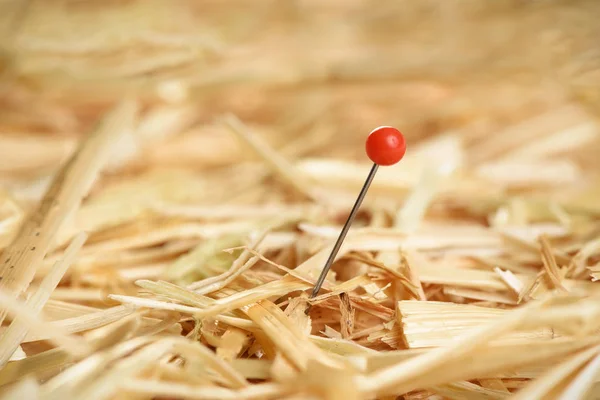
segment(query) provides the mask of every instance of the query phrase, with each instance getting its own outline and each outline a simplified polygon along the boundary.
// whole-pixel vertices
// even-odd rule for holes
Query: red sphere
[[[369,135],[366,142],[366,152],[369,158],[375,163],[379,165],[386,166],[392,165],[400,161],[405,154],[406,148],[406,142],[401,132],[392,127],[386,126],[375,128]]]

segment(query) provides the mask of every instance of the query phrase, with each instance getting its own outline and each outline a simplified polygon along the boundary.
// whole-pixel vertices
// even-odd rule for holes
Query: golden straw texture
[[[0,0],[0,399],[56,400],[229,399],[242,400],[472,400],[483,399],[568,400],[600,398],[600,157],[600,1],[385,0],[225,2],[200,0],[22,1]],[[407,154],[398,165],[380,168],[319,294],[308,298],[371,166],[363,146],[368,133],[382,124],[398,127],[407,139]]]

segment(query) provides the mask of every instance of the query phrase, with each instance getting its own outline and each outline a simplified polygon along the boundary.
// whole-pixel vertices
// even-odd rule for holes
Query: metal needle
[[[373,180],[378,168],[378,164],[374,163],[371,169],[355,203],[344,225],[328,259],[321,273],[309,298],[309,300],[314,298],[319,292],[343,242],[366,194]],[[308,314],[312,305],[309,303],[305,313]]]

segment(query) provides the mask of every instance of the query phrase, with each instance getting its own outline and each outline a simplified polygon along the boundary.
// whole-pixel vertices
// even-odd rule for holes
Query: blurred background
[[[49,174],[73,150],[75,143],[118,98],[135,93],[146,111],[156,111],[155,120],[146,123],[128,157],[129,167],[152,163],[200,168],[222,167],[249,156],[214,120],[224,113],[233,113],[278,149],[294,138],[330,138],[300,151],[302,155],[364,159],[363,139],[374,127],[385,124],[397,126],[405,133],[411,147],[423,139],[451,131],[460,135],[472,163],[486,161],[512,147],[484,145],[491,137],[507,135],[506,128],[545,114],[555,115],[542,136],[572,127],[598,116],[600,81],[600,3],[596,1],[519,0],[483,1],[479,0],[359,1],[181,1],[132,0],[88,1],[0,1],[1,44],[0,177],[8,182],[16,175],[39,178]],[[579,161],[596,156],[599,144],[588,135],[575,146],[586,145]],[[523,130],[521,146],[539,137]]]

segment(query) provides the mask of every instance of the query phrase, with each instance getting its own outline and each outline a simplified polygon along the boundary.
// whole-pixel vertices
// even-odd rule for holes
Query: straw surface
[[[36,2],[0,1],[0,395],[2,399],[345,399],[600,399],[600,199],[600,40],[600,4],[596,1],[360,1],[244,2],[120,0],[102,2],[53,0]],[[408,145],[406,157],[394,167],[381,167],[328,277],[306,316],[307,299],[369,170],[363,142],[373,127],[392,124],[404,132]]]

